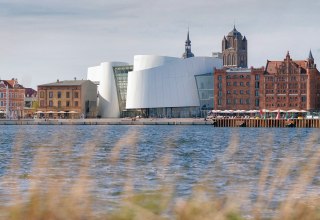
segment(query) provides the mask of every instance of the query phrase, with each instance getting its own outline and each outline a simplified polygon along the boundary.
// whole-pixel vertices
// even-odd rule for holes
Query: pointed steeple
[[[310,60],[314,60],[311,49],[310,50],[308,59]]]
[[[184,58],[194,57],[194,55],[191,51],[191,42],[189,34],[189,27],[188,29],[187,36],[187,40],[185,42],[185,51],[183,55],[182,54],[182,58],[183,58],[186,59]]]

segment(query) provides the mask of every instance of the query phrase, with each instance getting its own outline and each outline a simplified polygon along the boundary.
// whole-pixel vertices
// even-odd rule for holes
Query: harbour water
[[[190,198],[196,186],[204,186],[215,192],[217,196],[228,196],[247,192],[249,202],[253,202],[262,194],[266,194],[271,191],[279,170],[285,164],[291,164],[288,174],[281,186],[275,192],[271,199],[275,204],[284,200],[300,176],[300,172],[313,158],[320,150],[320,135],[318,129],[262,128],[217,128],[210,126],[170,126],[166,125],[146,126],[127,126],[99,125],[85,126],[81,125],[71,126],[30,125],[26,126],[8,126],[2,125],[0,129],[0,201],[4,204],[11,200],[17,190],[22,194],[26,194],[34,181],[38,182],[45,190],[47,182],[42,180],[54,181],[58,179],[63,182],[66,188],[71,187],[78,177],[84,174],[90,179],[90,194],[97,201],[97,207],[114,207],[125,195],[128,183],[135,192],[143,192],[155,190],[165,187],[171,188],[174,200]],[[303,194],[296,196],[320,195],[320,172],[317,163],[311,181],[305,184]],[[263,173],[267,176],[265,182],[261,183],[261,177]]]

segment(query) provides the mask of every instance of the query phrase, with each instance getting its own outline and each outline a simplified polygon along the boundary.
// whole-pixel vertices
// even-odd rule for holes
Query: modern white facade
[[[120,110],[118,102],[117,90],[115,80],[113,67],[129,65],[127,63],[121,62],[105,62],[97,66],[88,68],[87,79],[97,83],[99,83],[98,88],[98,115],[104,118],[115,118],[120,117]]]
[[[200,106],[195,76],[196,75],[208,73],[212,73],[215,67],[218,68],[222,66],[222,60],[210,57],[193,57],[186,59],[157,56],[135,56],[134,71],[128,73],[128,80],[127,101],[126,108],[129,109],[178,107],[193,107]],[[151,61],[148,65],[142,64],[139,62],[144,62]],[[146,68],[140,68],[144,66],[148,66]]]
[[[149,55],[136,55],[134,59],[133,71],[128,72],[126,96],[126,103],[125,108],[128,110],[153,109],[162,109],[177,108],[200,107],[199,96],[195,76],[203,74],[213,73],[214,68],[222,68],[222,60],[218,58],[208,57],[192,57],[185,59],[173,57]],[[103,117],[120,117],[119,97],[119,89],[115,78],[114,67],[128,65],[127,63],[119,62],[111,62],[107,63],[103,63],[99,66],[89,68],[87,78],[92,81],[98,81],[99,85],[98,89],[99,93],[99,114]]]

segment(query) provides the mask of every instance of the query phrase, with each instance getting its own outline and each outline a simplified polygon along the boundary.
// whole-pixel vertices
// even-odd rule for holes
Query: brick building
[[[38,86],[38,94],[39,106],[37,113],[41,116],[52,118],[69,118],[90,117],[96,117],[97,105],[97,85],[89,80],[74,80],[62,81],[56,80],[58,82],[41,85]]]
[[[4,117],[8,118],[13,119],[19,118],[24,116],[25,93],[25,89],[23,86],[19,84],[17,79],[12,79],[10,80],[0,80],[0,117]]]
[[[253,68],[247,69],[247,40],[234,28],[222,41],[222,48],[224,69],[214,69],[214,108],[217,110],[254,110],[263,109],[274,110],[281,109],[286,111],[292,109],[312,111],[320,111],[320,74],[316,67],[311,50],[309,56],[306,60],[292,60],[288,51],[284,61],[267,61],[266,68]]]
[[[215,69],[214,74],[214,105],[216,110],[247,110],[260,109],[260,97],[263,96],[263,88],[262,86],[264,69],[263,67],[258,69],[252,68],[248,69],[246,68],[219,69]]]
[[[316,67],[311,51],[310,51],[308,59],[304,60],[292,60],[288,51],[288,53],[283,61],[267,61],[266,69],[264,75],[264,96],[260,98],[263,100],[261,107],[272,110],[279,109],[287,110],[294,109],[311,111],[320,109],[320,74]]]

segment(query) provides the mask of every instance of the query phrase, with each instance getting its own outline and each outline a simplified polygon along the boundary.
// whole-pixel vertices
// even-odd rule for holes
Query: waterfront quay
[[[108,118],[106,119],[32,119],[10,120],[0,120],[0,125],[208,125],[216,127],[253,127],[257,128],[262,127],[266,128],[269,127],[286,127],[309,128],[320,128],[320,119],[267,119],[245,118],[221,118],[217,119],[191,118]]]

